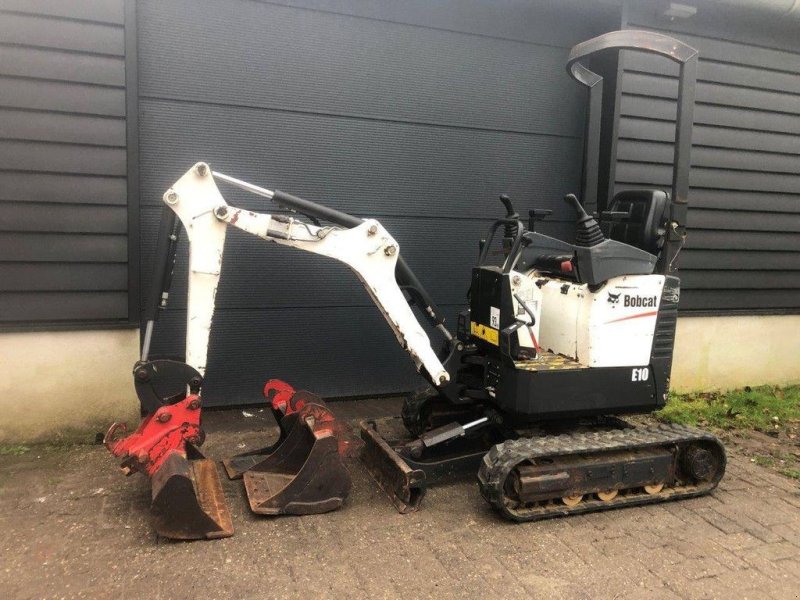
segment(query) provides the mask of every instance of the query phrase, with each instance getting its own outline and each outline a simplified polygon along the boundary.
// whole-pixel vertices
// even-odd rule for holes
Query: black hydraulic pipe
[[[175,213],[167,206],[163,206],[160,222],[150,290],[143,317],[146,322],[157,320],[159,310],[165,308],[174,270],[176,249],[181,226],[177,220]]]
[[[357,227],[362,223],[363,219],[292,195],[275,189],[272,200],[281,206],[305,215],[327,221],[348,228]],[[408,291],[413,300],[423,311],[426,317],[433,326],[444,328],[444,319],[432,298],[402,257],[401,255],[398,259],[395,275],[399,285]]]

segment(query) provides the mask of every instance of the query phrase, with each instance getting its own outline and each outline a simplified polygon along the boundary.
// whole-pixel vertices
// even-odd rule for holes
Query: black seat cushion
[[[612,212],[628,213],[627,217],[601,221],[601,226],[606,237],[621,242],[631,245],[657,256],[663,243],[669,198],[666,192],[659,190],[629,190],[616,193],[608,210]]]

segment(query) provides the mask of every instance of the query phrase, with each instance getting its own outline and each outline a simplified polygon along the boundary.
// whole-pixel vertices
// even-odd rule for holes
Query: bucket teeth
[[[172,452],[164,461],[161,467],[152,477],[152,496],[151,513],[157,534],[167,538],[181,540],[212,539],[232,536],[234,532],[231,515],[225,500],[218,472],[213,461],[204,457],[195,447],[187,446],[188,458],[177,452]]]

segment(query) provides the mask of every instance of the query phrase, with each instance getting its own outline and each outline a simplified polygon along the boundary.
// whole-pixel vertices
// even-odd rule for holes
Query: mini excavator
[[[107,448],[123,459],[123,471],[142,471],[151,477],[154,520],[159,534],[180,539],[224,537],[234,532],[215,465],[198,450],[204,436],[200,425],[201,391],[227,227],[232,226],[263,239],[340,260],[355,272],[428,385],[405,398],[401,417],[360,423],[361,458],[368,471],[401,513],[417,510],[429,485],[472,472],[486,501],[503,516],[519,522],[692,497],[712,492],[724,474],[727,454],[712,434],[684,426],[632,424],[622,416],[650,413],[665,405],[668,396],[680,287],[676,261],[686,237],[688,178],[697,51],[676,39],[657,33],[629,30],[605,34],[573,47],[566,66],[569,75],[589,89],[581,202],[572,193],[564,198],[575,213],[575,238],[572,244],[534,231],[550,211],[532,210],[527,224],[521,220],[509,198],[501,196],[507,214],[493,223],[480,247],[469,290],[468,308],[459,314],[456,335],[451,335],[435,303],[400,255],[399,244],[377,220],[359,218],[277,190],[265,189],[196,164],[165,193],[154,285],[146,320],[142,357],[133,370],[144,419],[135,433],[119,438],[120,424],[113,424],[106,437]],[[584,210],[596,202],[603,78],[585,66],[586,59],[600,53],[619,50],[642,51],[662,56],[680,65],[672,190],[639,189],[619,191],[596,219]],[[229,477],[243,477],[252,510],[265,514],[304,514],[340,508],[352,485],[341,457],[354,454],[359,443],[317,395],[272,379],[263,390],[281,429],[276,444],[224,461]],[[186,362],[148,357],[157,311],[166,306],[180,223],[190,240]],[[261,214],[229,206],[216,186],[218,181],[270,199],[290,214]],[[437,352],[410,305],[414,304],[444,342]]]

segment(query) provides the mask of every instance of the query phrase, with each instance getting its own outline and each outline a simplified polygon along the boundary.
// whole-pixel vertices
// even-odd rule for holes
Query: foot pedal
[[[419,469],[412,469],[405,461],[381,436],[378,432],[374,421],[362,421],[360,425],[361,437],[364,442],[361,458],[368,472],[378,485],[387,495],[400,513],[404,514],[418,510],[421,502],[427,490],[425,472]]]
[[[234,531],[231,515],[225,500],[220,478],[216,466],[212,460],[205,458],[194,446],[187,446],[187,458],[178,452],[172,452],[164,461],[158,471],[152,475],[152,496],[151,513],[155,530],[163,537],[180,540],[213,539],[233,536]]]

